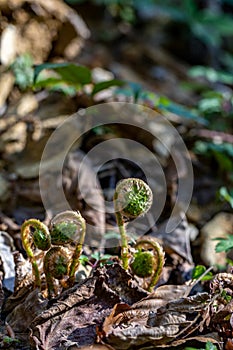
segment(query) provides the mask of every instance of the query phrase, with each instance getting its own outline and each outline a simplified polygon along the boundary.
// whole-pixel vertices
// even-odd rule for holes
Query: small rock
[[[16,57],[17,53],[17,49],[18,31],[15,25],[9,24],[4,30],[2,33],[1,37],[0,46],[0,60],[2,64],[3,65],[7,66],[11,64],[14,60]]]
[[[6,72],[8,73],[3,73],[0,79],[0,108],[2,108],[6,101],[13,88],[14,83],[14,79],[15,81],[13,74],[10,72]]]
[[[38,103],[34,94],[29,93],[22,96],[22,97],[18,105],[17,110],[18,115],[23,116],[28,114],[31,113],[38,108]]]
[[[214,239],[219,238],[226,238],[228,234],[232,234],[233,220],[233,214],[222,212],[217,214],[214,218],[205,224],[201,230],[201,237],[203,242],[201,250],[201,257],[204,263],[209,266],[216,265],[216,264],[221,265],[226,265],[226,252],[216,253],[215,251],[215,247],[217,243]]]
[[[97,67],[92,70],[92,77],[94,82],[97,83],[114,79],[114,77],[113,73],[102,68],[98,67]]]
[[[202,212],[200,208],[199,208],[197,204],[193,203],[192,202],[189,206],[188,210],[186,214],[188,219],[193,222],[195,223],[199,223],[202,219]]]

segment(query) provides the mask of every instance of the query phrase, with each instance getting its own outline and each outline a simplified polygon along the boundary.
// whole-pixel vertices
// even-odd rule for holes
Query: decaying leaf
[[[94,344],[96,345],[86,346],[81,348],[76,346],[70,348],[70,350],[74,350],[78,349],[83,350],[114,350],[114,348],[110,347],[112,346],[106,345]]]
[[[132,306],[132,308],[137,309],[141,308],[146,309],[154,310],[154,311],[158,308],[164,305],[168,302],[174,300],[184,297],[188,295],[191,289],[192,288],[188,285],[165,285],[157,288],[154,292],[150,294],[145,298],[136,303]]]
[[[215,300],[210,310],[209,317],[209,322],[213,328],[213,329],[217,331],[219,335],[223,338],[226,343],[228,343],[228,347],[230,347],[230,343],[233,337],[233,302],[232,298],[233,292],[233,273],[220,273],[215,276],[210,285],[211,293],[215,296]]]
[[[175,324],[179,329],[174,338],[166,341],[166,336],[160,344],[148,339],[148,343],[143,347],[139,346],[140,350],[151,350],[155,348],[166,348],[173,349],[184,344],[191,347],[199,348],[201,343],[210,342],[217,345],[219,349],[223,349],[223,340],[226,345],[226,349],[231,349],[233,331],[232,330],[233,323],[232,319],[233,310],[231,297],[233,288],[233,275],[230,273],[220,273],[215,276],[210,285],[210,294],[200,294],[187,298],[174,298],[175,300],[166,303],[161,307],[156,310],[151,311],[148,318],[147,325],[156,329],[162,325],[169,328],[171,324],[173,326],[169,331],[175,331]],[[194,331],[199,330],[199,334],[195,335]],[[168,286],[163,286],[160,290],[165,289]],[[161,333],[165,328],[160,328]],[[143,304],[143,301],[136,304]],[[216,332],[207,333],[213,330]],[[184,290],[184,295],[188,294]],[[147,300],[148,298],[143,299]]]
[[[218,335],[218,333],[212,333],[208,334],[189,337],[185,337],[178,340],[175,340],[168,344],[162,344],[155,348],[161,349],[166,348],[174,350],[179,346],[184,345],[182,346],[194,348],[193,347],[195,342],[195,348],[196,346],[198,350],[201,345],[202,345],[208,342],[210,342],[214,344],[217,344],[221,349],[221,339]],[[140,350],[154,350],[155,346],[153,345],[151,346],[140,347]]]
[[[157,233],[156,231],[156,237],[161,239],[163,241],[164,249],[171,254],[172,252],[176,253],[187,261],[188,261],[191,266],[193,263],[191,251],[190,240],[191,228],[189,224],[188,223],[186,216],[182,214],[183,218],[182,220],[176,228],[169,234],[166,233],[166,229],[167,221],[166,221],[161,225],[159,226],[158,231]],[[179,219],[179,215],[178,214],[177,220]]]
[[[14,264],[12,252],[14,249],[14,245],[12,237],[6,232],[2,231],[0,231],[0,256],[2,263],[3,261],[4,273],[4,278],[10,278],[14,276]]]
[[[13,330],[17,338],[22,340],[27,341],[28,337],[28,328],[35,317],[47,308],[48,300],[43,298],[37,289],[31,290],[33,289],[27,289],[27,293],[25,290],[26,299],[18,300],[18,305],[14,307],[11,313],[7,315],[6,320]]]
[[[30,326],[31,330],[31,341],[39,349],[57,349],[59,344],[59,349],[65,349],[69,346],[86,346],[94,343],[97,336],[97,327],[101,326],[104,320],[110,313],[115,304],[122,302],[126,302],[131,305],[149,294],[140,288],[129,273],[128,273],[118,264],[116,263],[96,270],[93,276],[87,279],[82,283],[64,292],[44,311],[33,320]]]
[[[134,306],[127,310],[126,309],[117,315],[117,311],[121,306],[116,306],[110,316],[105,321],[103,327],[103,333],[106,341],[116,349],[133,349],[140,345],[150,344],[154,346],[171,343],[179,337],[182,338],[182,334],[190,334],[195,330],[199,328],[203,310],[208,307],[211,302],[210,296],[206,293],[202,293],[191,297],[179,298],[177,300],[165,302],[161,299],[162,306],[156,308],[134,309]]]
[[[32,269],[30,261],[25,259],[24,258],[19,252],[14,252],[15,272],[15,283],[14,292],[15,294],[19,291],[24,287],[29,287],[33,282],[32,273]]]

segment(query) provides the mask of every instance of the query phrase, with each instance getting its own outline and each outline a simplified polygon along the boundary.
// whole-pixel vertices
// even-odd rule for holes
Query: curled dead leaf
[[[60,346],[65,348],[75,346],[89,346],[95,343],[97,338],[98,330],[115,305],[121,302],[132,304],[149,294],[141,289],[133,279],[131,275],[124,270],[119,264],[115,264],[96,269],[93,275],[80,284],[73,287],[65,291],[45,310],[33,320],[30,326],[32,331],[30,337],[33,344],[39,349],[56,349]]]
[[[182,336],[182,334],[190,334],[199,328],[203,310],[208,307],[211,302],[211,299],[207,293],[203,293],[190,297],[176,299],[178,300],[166,301],[161,300],[161,306],[156,309],[148,309],[148,307],[137,309],[133,309],[133,305],[129,310],[125,310],[120,313],[118,312],[122,306],[120,305],[115,307],[112,313],[108,316],[103,325],[103,332],[106,342],[118,349],[134,349],[134,347],[143,345],[144,344],[150,344],[154,346],[167,344]],[[184,293],[185,291],[181,289],[180,293]],[[144,299],[145,304],[148,302]],[[128,309],[124,305],[123,308]],[[142,300],[141,305],[142,306],[143,302]]]

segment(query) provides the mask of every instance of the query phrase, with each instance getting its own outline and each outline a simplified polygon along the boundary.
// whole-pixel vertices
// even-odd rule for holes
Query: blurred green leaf
[[[221,62],[225,65],[227,66],[228,70],[230,70],[232,74],[233,70],[233,55],[231,53],[224,51],[226,52],[223,52],[220,58]]]
[[[149,102],[155,107],[157,107],[162,110],[170,112],[182,117],[193,120],[203,125],[208,125],[208,121],[200,116],[196,113],[181,105],[175,103],[166,97],[164,96],[160,96],[153,92],[149,91],[142,90],[141,84],[131,83],[129,88],[122,88],[124,89],[119,88],[114,94],[122,94],[126,97],[134,97],[134,100],[140,100],[140,103],[144,103]]]
[[[133,98],[135,104],[136,102],[137,104],[138,100],[144,92],[143,91],[141,84],[133,82],[129,81],[131,82],[125,82],[125,87],[121,88],[119,88],[115,91],[115,95],[122,95],[126,97]]]
[[[183,106],[170,101],[170,103],[166,105],[162,104],[159,104],[158,107],[159,108],[163,109],[178,115],[185,118],[193,120],[203,125],[208,125],[208,121],[201,117],[197,114],[196,113],[191,111]]]
[[[233,189],[232,189],[228,192],[227,188],[225,187],[221,187],[219,191],[219,194],[220,198],[221,198],[228,202],[231,206],[233,209]]]
[[[91,258],[96,260],[97,261],[101,261],[110,259],[112,256],[113,255],[105,254],[101,254],[98,252],[96,252],[92,254],[91,257]]]
[[[211,157],[214,157],[217,162],[218,162],[219,168],[222,171],[226,171],[230,173],[233,171],[233,149],[232,144],[228,143],[226,143],[216,144],[212,142],[197,141],[195,142],[194,151],[196,154],[200,154]]]
[[[50,77],[43,79],[39,80],[35,83],[33,87],[36,88],[44,88],[48,89],[52,91],[59,91],[63,93],[68,96],[72,97],[76,95],[78,88],[75,86],[68,85],[63,79],[54,77]]]
[[[185,347],[185,349],[183,350],[218,350],[218,348],[213,344],[209,341],[208,341],[205,346],[205,349],[201,348]]]
[[[192,275],[192,279],[197,279],[201,277],[205,272],[206,271],[206,267],[202,265],[197,265],[193,270]],[[213,276],[212,272],[208,272],[206,275],[205,274],[201,280],[202,281],[207,281],[212,279],[213,277]]]
[[[80,263],[83,265],[85,265],[89,260],[89,258],[85,255],[81,254],[80,258],[79,259]]]
[[[223,13],[216,13],[207,9],[198,11],[197,15],[190,18],[192,24],[190,28],[195,35],[202,41],[209,45],[217,47],[221,45],[222,38],[233,34],[233,19],[229,16]]]
[[[33,62],[32,58],[29,54],[25,54],[16,58],[16,60],[12,63],[11,67],[10,67],[13,72],[15,76],[15,82],[19,87],[20,89],[24,90],[27,88],[31,87],[33,84],[33,73],[34,75],[33,66]]]
[[[38,78],[37,82],[34,85],[35,88],[50,88],[57,84],[59,84],[65,82],[60,78],[53,77],[49,77],[44,79],[39,80]]]
[[[195,0],[185,0],[177,2],[164,0],[148,1],[142,4],[141,1],[134,0],[134,4],[139,10],[145,8],[148,3],[153,13],[161,18],[168,18],[174,22],[179,22],[187,25],[194,36],[207,45],[216,47],[221,45],[224,38],[225,37],[233,35],[233,20],[231,16],[223,12],[212,11],[207,8],[201,9],[200,8]],[[228,2],[233,0],[224,0]]]
[[[107,89],[111,87],[117,86],[121,86],[125,85],[125,82],[120,80],[114,79],[112,79],[112,80],[100,82],[95,84],[93,89],[92,92],[92,96],[93,96],[99,92],[103,90]]]
[[[70,63],[46,63],[39,65],[35,66],[34,71],[34,81],[35,83],[37,79],[40,72],[46,69],[52,70],[58,73],[63,81],[70,84],[80,84],[82,85],[91,83],[91,73],[90,69],[84,66],[74,65],[76,64]]]
[[[192,279],[197,279],[206,271],[206,267],[202,265],[197,265],[193,270],[192,275]]]
[[[133,82],[128,82],[128,84],[132,91],[132,94],[134,98],[134,103],[137,103],[138,100],[141,92],[142,92],[142,88],[141,84]]]
[[[228,303],[232,300],[232,296],[228,294],[229,293],[225,290],[222,290],[221,293],[221,298],[222,298]]]
[[[233,235],[228,235],[227,238],[217,238],[213,240],[218,240],[219,242],[218,244],[217,242],[217,246],[216,244],[215,250],[217,253],[222,252],[226,252],[232,249],[233,247]]]
[[[189,76],[194,78],[198,77],[202,77],[213,83],[218,82],[220,82],[224,84],[229,84],[229,85],[233,84],[233,77],[231,73],[226,72],[222,71],[218,71],[213,68],[209,67],[201,66],[193,66],[189,71]]]
[[[198,106],[199,110],[204,113],[208,113],[221,112],[222,110],[222,101],[217,97],[213,97],[211,98],[204,98],[199,101]]]
[[[208,341],[206,344],[205,350],[218,350],[218,349],[215,345]]]
[[[223,150],[215,150],[213,149],[212,151],[214,156],[217,161],[219,165],[220,170],[229,172],[233,171],[233,164],[232,159],[225,153],[221,151]]]
[[[4,336],[3,339],[3,344],[8,345],[14,345],[16,343],[21,343],[21,341],[19,339],[10,337],[8,336]],[[8,349],[8,346],[7,347]]]

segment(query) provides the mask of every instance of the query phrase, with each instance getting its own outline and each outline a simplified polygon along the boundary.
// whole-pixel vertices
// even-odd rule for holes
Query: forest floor
[[[193,38],[188,42],[183,38],[174,44],[175,33],[169,32],[166,21],[151,20],[145,12],[136,25],[111,17],[103,7],[87,3],[70,8],[62,0],[0,1],[1,64],[0,69],[0,170],[0,348],[13,349],[145,349],[233,349],[233,318],[232,229],[233,225],[232,196],[227,191],[232,185],[232,128],[230,119],[233,109],[233,100],[223,101],[222,110],[209,118],[201,113],[200,100],[201,93],[225,89],[224,93],[232,96],[232,85],[224,86],[190,74],[192,66],[208,64],[201,58],[210,54],[201,45],[197,46]],[[71,286],[60,280],[56,282],[58,290],[52,298],[48,298],[48,286],[42,264],[45,253],[38,253],[36,258],[41,276],[41,288],[35,287],[32,269],[22,244],[20,229],[24,221],[33,218],[39,219],[51,228],[50,222],[54,215],[69,208],[80,211],[87,223],[87,231],[75,284]],[[131,265],[128,270],[123,269],[120,257],[121,242],[113,207],[113,197],[116,185],[123,178],[141,178],[150,185],[154,197],[151,209],[142,219],[129,221],[127,229]],[[154,240],[162,245],[165,256],[165,263],[159,280],[152,292],[147,292],[150,277],[140,278],[133,273],[132,264],[135,245],[141,236]],[[31,229],[29,243],[33,246]]]

